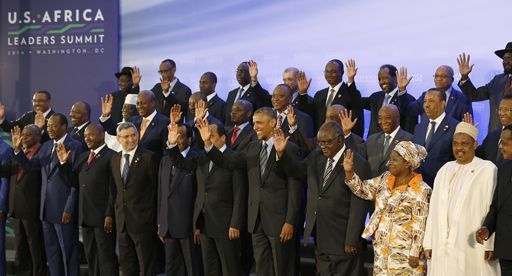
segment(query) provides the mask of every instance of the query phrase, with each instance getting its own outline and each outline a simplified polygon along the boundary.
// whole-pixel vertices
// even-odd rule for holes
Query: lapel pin
[[[137,164],[139,160],[139,156],[138,158],[137,156],[134,162],[135,163]]]
[[[445,125],[443,131],[445,131],[450,127],[448,125]]]
[[[341,98],[341,95],[337,95],[337,98]]]

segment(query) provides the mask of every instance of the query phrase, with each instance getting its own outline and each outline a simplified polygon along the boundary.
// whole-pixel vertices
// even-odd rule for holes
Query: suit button
[[[320,196],[318,196],[319,201],[321,199],[323,198]]]

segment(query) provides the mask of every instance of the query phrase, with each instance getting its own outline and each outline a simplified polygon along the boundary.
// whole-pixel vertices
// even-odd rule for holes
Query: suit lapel
[[[425,145],[426,133],[426,132],[428,128],[428,120],[422,120],[420,124],[420,127],[417,128],[417,135],[415,132],[415,135],[417,138],[418,145],[419,144],[423,146]]]
[[[322,190],[323,178],[323,175],[325,171],[327,162],[327,158],[326,158],[322,155],[320,159],[317,163],[317,170],[316,168],[317,176],[317,180],[319,194]]]
[[[158,119],[157,120],[158,113],[156,113],[152,120],[149,123],[146,129],[143,137],[141,137],[140,141],[145,140],[145,139],[153,128],[154,128],[156,123]]]
[[[141,147],[139,146],[134,154],[130,164],[126,182],[125,185],[127,185],[132,177],[133,174],[136,173],[135,171],[139,165],[142,154],[141,153]]]
[[[268,156],[267,162],[265,168],[264,174],[262,180],[263,183],[268,177],[270,173],[270,171],[275,161],[275,155],[276,155],[274,147],[272,147],[270,153],[269,158]]]
[[[344,157],[344,152],[336,164],[334,164],[333,170],[330,175],[324,187],[321,189],[322,193],[326,191],[330,186],[332,183],[336,178],[340,172],[342,168],[340,167],[343,167],[339,164],[342,164]]]
[[[449,127],[448,123],[447,122],[448,115],[445,115],[439,126],[432,137],[427,148],[427,151],[429,151],[433,146],[441,137]]]

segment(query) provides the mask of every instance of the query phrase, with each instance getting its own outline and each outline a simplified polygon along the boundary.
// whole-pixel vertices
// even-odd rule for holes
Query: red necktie
[[[233,132],[231,138],[231,145],[235,143],[233,142],[235,142],[237,138],[237,134],[240,129],[237,127],[236,126],[233,130]]]
[[[504,91],[504,96],[509,96],[511,92],[512,80],[512,76],[510,75],[509,74],[508,78]]]
[[[93,151],[91,151],[87,162],[87,163],[89,167],[92,162],[95,156],[95,152]]]

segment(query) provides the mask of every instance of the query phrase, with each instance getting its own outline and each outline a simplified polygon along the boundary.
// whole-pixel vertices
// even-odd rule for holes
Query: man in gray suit
[[[490,108],[490,117],[488,131],[489,132],[501,127],[497,111],[502,97],[512,94],[512,42],[508,42],[505,49],[495,51],[495,54],[502,59],[504,73],[495,75],[492,80],[485,85],[478,88],[477,89],[469,78],[469,74],[471,73],[474,64],[470,64],[470,55],[463,54],[459,55],[458,61],[461,78],[459,82],[459,86],[465,96],[473,102],[480,101],[489,100]]]
[[[370,135],[365,143],[357,144],[351,133],[346,139],[345,143],[349,148],[356,149],[358,153],[367,159],[369,163],[371,172],[370,177],[372,178],[378,176],[387,170],[387,163],[389,156],[396,144],[402,141],[411,141],[414,136],[400,127],[400,113],[398,107],[394,105],[385,105],[379,110],[378,117],[378,122],[382,131]],[[346,109],[342,113],[342,117],[345,119],[351,120]]]

